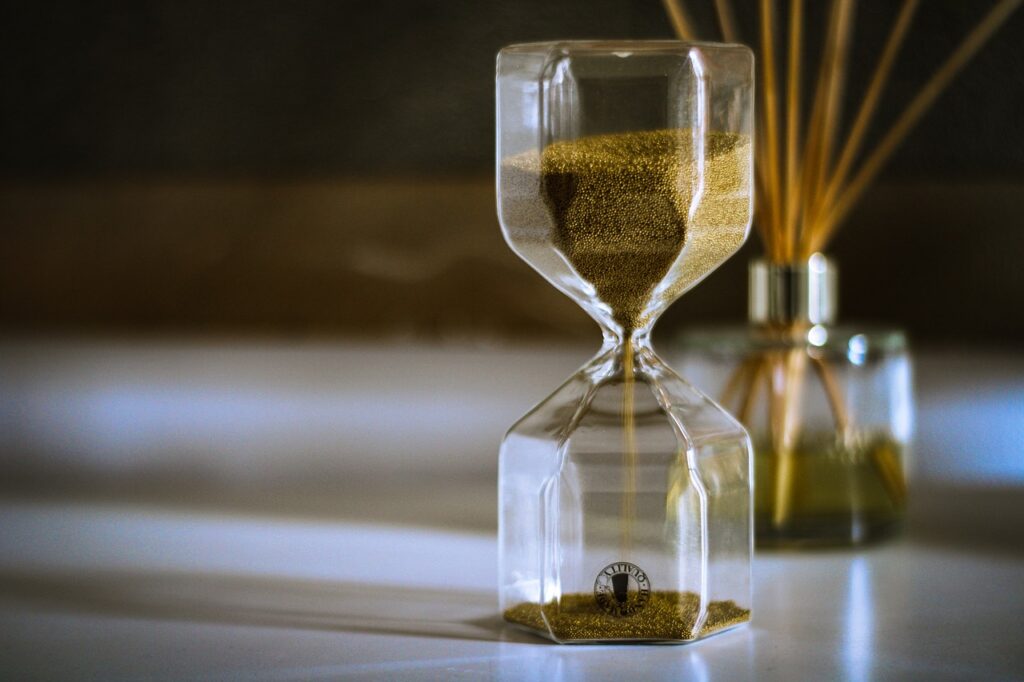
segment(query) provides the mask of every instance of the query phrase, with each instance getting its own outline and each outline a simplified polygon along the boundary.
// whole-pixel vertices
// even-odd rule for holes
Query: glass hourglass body
[[[597,355],[512,427],[501,445],[499,472],[500,605],[506,620],[559,642],[694,640],[747,621],[750,617],[751,501],[751,447],[746,432],[729,414],[677,375],[653,351],[649,334],[660,312],[737,250],[748,235],[752,211],[752,54],[741,46],[668,42],[562,42],[511,46],[500,51],[497,72],[497,170],[498,212],[504,236],[513,250],[551,283],[579,303],[600,325],[605,340]]]

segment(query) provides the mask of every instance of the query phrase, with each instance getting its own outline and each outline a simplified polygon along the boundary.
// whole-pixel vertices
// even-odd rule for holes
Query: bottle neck
[[[760,259],[751,262],[749,270],[749,287],[748,316],[751,323],[772,326],[781,326],[829,324],[834,322],[838,312],[837,289],[838,271],[834,263],[820,253],[815,253],[806,262],[779,264]]]

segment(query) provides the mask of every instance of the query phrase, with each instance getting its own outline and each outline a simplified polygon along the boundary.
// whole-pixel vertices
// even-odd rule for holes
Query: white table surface
[[[926,358],[922,363],[918,462],[909,533],[895,542],[860,551],[757,554],[752,625],[695,644],[680,646],[559,646],[503,627],[496,613],[495,445],[503,428],[585,359],[585,352],[493,349],[233,348],[227,345],[30,343],[0,343],[0,470],[23,481],[0,495],[0,679],[268,679],[731,680],[1024,679],[1024,451],[1021,447],[1024,365],[1019,356]]]
[[[12,502],[0,507],[0,594],[0,665],[7,679],[389,679],[505,680],[648,679],[738,680],[1007,679],[1024,677],[1024,558],[1020,553],[960,549],[905,540],[865,551],[806,554],[759,554],[756,560],[753,624],[694,644],[679,646],[559,646],[504,628],[495,615],[496,551],[494,535],[355,523],[207,515],[111,505]]]

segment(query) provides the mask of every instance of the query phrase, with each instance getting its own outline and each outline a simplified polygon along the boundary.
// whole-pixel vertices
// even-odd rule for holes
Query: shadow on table
[[[1016,554],[1024,554],[1024,486],[975,486],[922,483],[911,490],[908,514],[908,535],[912,540],[923,544],[989,552]]]
[[[109,573],[39,574],[0,572],[0,598],[16,603],[75,612],[137,618],[341,632],[371,633],[446,639],[537,643],[543,641],[505,627],[497,612],[493,594],[353,583],[326,582],[213,574],[107,572]]]
[[[0,468],[0,499],[108,504],[187,510],[191,512],[386,524],[410,527],[456,529],[478,532],[496,533],[497,527],[497,475],[437,476],[392,476],[384,480],[363,480],[328,475],[318,478],[273,483],[225,481],[213,476],[201,479],[168,475],[166,479],[126,477],[56,477],[41,473],[11,475]],[[0,463],[5,454],[0,447]]]

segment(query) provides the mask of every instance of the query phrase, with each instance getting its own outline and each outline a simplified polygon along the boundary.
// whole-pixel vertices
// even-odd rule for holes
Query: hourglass
[[[501,446],[499,481],[500,603],[505,620],[559,642],[628,641],[690,641],[739,625],[750,618],[751,502],[751,450],[746,432],[729,414],[677,375],[653,352],[651,328],[666,307],[735,252],[747,237],[752,217],[752,158],[753,56],[742,46],[675,42],[558,42],[509,46],[499,52],[497,68],[497,182],[499,219],[511,248],[550,282],[582,306],[600,324],[605,340],[597,355],[511,428]]]

